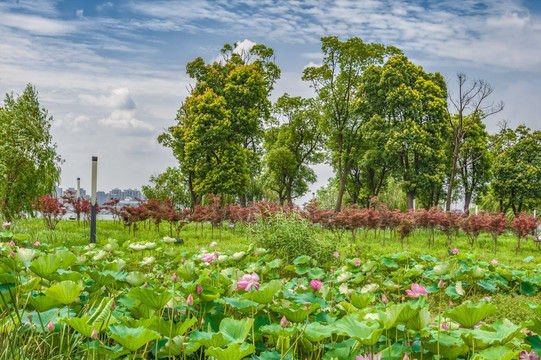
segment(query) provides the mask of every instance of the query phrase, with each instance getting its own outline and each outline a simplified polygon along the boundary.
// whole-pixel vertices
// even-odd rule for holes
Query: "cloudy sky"
[[[91,155],[99,156],[98,188],[107,191],[113,188],[139,187],[147,183],[150,175],[159,173],[176,163],[171,151],[157,143],[157,136],[174,123],[176,111],[187,94],[190,81],[185,72],[185,65],[200,55],[208,62],[215,60],[224,43],[262,43],[274,49],[282,75],[273,94],[274,99],[285,92],[295,95],[312,96],[310,85],[300,80],[303,67],[321,62],[320,37],[337,34],[341,39],[357,36],[368,42],[377,42],[400,47],[412,61],[430,71],[442,72],[453,90],[457,72],[488,81],[495,89],[492,100],[504,100],[505,110],[487,120],[488,128],[495,131],[499,122],[506,119],[512,127],[522,124],[541,130],[541,0],[461,0],[449,1],[427,0],[268,0],[106,1],[0,0],[0,94],[22,92],[28,82],[38,89],[40,102],[54,118],[52,133],[60,154],[65,160],[62,166],[62,188],[74,187],[76,178],[81,176],[83,188],[90,188]],[[315,187],[325,183],[329,170],[321,165],[317,170],[321,177]]]

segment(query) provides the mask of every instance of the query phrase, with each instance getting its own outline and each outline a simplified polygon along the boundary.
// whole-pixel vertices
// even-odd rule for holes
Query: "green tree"
[[[469,214],[470,205],[479,195],[485,193],[492,174],[491,170],[493,157],[491,152],[488,151],[489,145],[489,136],[484,125],[478,117],[468,117],[463,123],[469,128],[460,147],[457,165],[458,170],[457,177],[457,181],[458,185],[455,189],[460,191],[464,199],[464,212]]]
[[[32,205],[33,201],[43,195],[52,193],[60,177],[60,165],[62,160],[56,151],[56,145],[52,140],[50,132],[52,117],[48,117],[48,111],[40,106],[38,99],[38,93],[32,85],[28,84],[23,93],[16,98],[13,94],[6,94],[4,105],[0,110],[0,212],[3,218],[10,221],[18,216],[21,212],[32,211]]]
[[[246,52],[239,53],[234,50],[237,46],[225,45],[222,51],[223,61],[206,64],[202,58],[198,58],[187,65],[187,72],[196,82],[188,97],[177,113],[177,125],[170,128],[168,132],[158,137],[162,144],[171,147],[179,162],[179,167],[186,179],[193,206],[201,202],[201,196],[209,193],[240,196],[242,203],[246,202],[246,191],[250,178],[256,177],[259,166],[259,149],[263,132],[263,126],[270,116],[270,102],[268,98],[280,71],[273,61],[273,50],[261,45],[256,45]]]
[[[146,198],[149,199],[164,200],[169,199],[173,205],[177,210],[191,206],[191,200],[187,189],[185,180],[183,175],[179,168],[175,167],[168,167],[163,173],[156,175],[152,175],[149,180],[150,184],[142,186],[142,191]]]
[[[363,120],[363,115],[356,110],[358,100],[357,96],[362,74],[369,65],[382,63],[387,55],[401,53],[398,49],[375,43],[368,44],[357,38],[351,38],[344,42],[340,41],[337,37],[322,37],[323,65],[316,67],[307,67],[304,71],[303,80],[311,82],[321,104],[324,118],[323,125],[323,130],[328,136],[326,145],[330,155],[330,160],[339,181],[339,186],[335,209],[336,213],[341,210],[347,180],[356,157],[356,147],[362,143],[361,125]]]
[[[504,139],[494,150],[495,155],[493,168],[494,178],[491,184],[494,193],[500,204],[500,211],[505,213],[510,207],[515,214],[535,208],[541,204],[541,131],[537,130],[533,131],[522,124],[514,130],[508,129],[502,130],[501,135]]]
[[[304,99],[300,97],[292,97],[286,94],[277,100],[275,107],[275,112],[280,125],[267,130],[265,138],[265,146],[267,150],[266,161],[266,169],[267,186],[277,193],[280,203],[291,202],[296,198],[304,195],[308,190],[308,185],[316,181],[317,177],[312,169],[307,165],[319,163],[323,155],[320,149],[322,134],[319,127],[320,115],[313,99]]]
[[[385,117],[389,130],[385,145],[386,154],[396,160],[397,164],[393,171],[395,176],[401,180],[407,199],[408,208],[413,208],[413,198],[419,198],[427,208],[436,205],[441,196],[448,165],[445,148],[445,140],[448,135],[448,128],[445,121],[447,92],[443,77],[438,73],[427,73],[420,67],[413,64],[403,55],[392,56],[383,66],[371,66],[365,73],[366,78],[361,89],[363,102],[361,106],[365,111],[374,115],[380,114]]]

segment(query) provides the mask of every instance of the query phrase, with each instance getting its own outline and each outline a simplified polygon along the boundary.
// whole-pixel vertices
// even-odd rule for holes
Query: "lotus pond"
[[[429,255],[412,255],[408,251],[382,256],[363,254],[335,254],[331,263],[319,264],[309,256],[300,256],[288,265],[253,244],[244,251],[232,253],[216,250],[215,243],[192,252],[168,237],[152,242],[129,241],[120,245],[114,239],[98,246],[62,246],[34,243],[14,235],[0,244],[0,359],[215,359],[219,360],[264,359],[478,359],[536,359],[541,346],[541,306],[532,302],[514,303],[535,315],[527,321],[515,322],[498,317],[498,309],[490,300],[495,294],[524,297],[536,294],[541,283],[541,268],[531,262],[533,257],[524,258],[524,267],[510,267],[459,252],[441,260]]]

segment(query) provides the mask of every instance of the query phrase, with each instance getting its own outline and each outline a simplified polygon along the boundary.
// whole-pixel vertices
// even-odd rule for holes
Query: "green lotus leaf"
[[[155,323],[151,326],[149,328],[158,332],[168,338],[173,337],[183,336],[188,330],[191,327],[198,322],[198,319],[194,317],[191,318],[184,321],[175,322],[170,320],[153,321]]]
[[[403,305],[402,310],[399,315],[397,320],[399,323],[406,324],[408,321],[416,316],[426,304],[425,296],[418,299],[401,304]]]
[[[354,274],[350,273],[352,272],[347,271],[343,272],[337,277],[336,282],[339,283],[347,282],[352,276]]]
[[[311,259],[311,257],[307,255],[303,255],[298,257],[292,262],[296,265],[300,265],[305,264]]]
[[[111,298],[104,297],[100,302],[97,308],[95,308],[91,316],[88,320],[88,325],[94,325],[99,322],[103,322],[105,320],[111,315],[112,311],[112,305],[115,299]]]
[[[206,355],[212,356],[218,360],[240,360],[245,358],[254,353],[255,353],[255,348],[253,345],[245,343],[239,344],[238,343],[227,347],[226,349],[222,349],[218,347],[211,347],[206,350]]]
[[[520,304],[520,306],[530,308],[534,313],[537,317],[541,319],[541,304],[537,304],[525,303],[524,302]]]
[[[363,345],[373,346],[377,343],[383,330],[376,321],[361,321],[357,320],[355,315],[350,314],[343,317],[334,324],[339,335],[346,335],[357,340]]]
[[[133,328],[129,328],[122,324],[115,324],[110,326],[111,338],[116,341],[120,344],[125,348],[131,351],[135,351],[149,342],[159,339],[160,335],[154,331],[147,329],[143,327]]]
[[[134,287],[137,287],[141,285],[145,282],[147,278],[146,274],[142,273],[138,271],[133,271],[135,272],[130,272],[128,276],[124,279],[128,284]]]
[[[380,260],[387,268],[397,269],[398,268],[398,264],[391,258],[384,257],[380,258]]]
[[[429,307],[423,307],[414,317],[407,321],[406,328],[417,331],[418,332],[428,326],[431,322],[430,314],[428,308]]]
[[[372,302],[374,301],[375,297],[373,293],[367,292],[365,293],[353,293],[351,299],[351,304],[357,308],[358,309],[362,309],[366,307]]]
[[[312,322],[307,325],[305,329],[304,334],[311,342],[319,342],[323,340],[331,337],[334,330],[336,330],[334,326],[330,325],[324,325],[319,322]]]
[[[172,297],[171,293],[164,291],[160,293],[156,290],[147,288],[132,288],[129,293],[129,297],[137,300],[153,309],[157,310],[163,308],[169,301]]]
[[[179,356],[185,354],[188,346],[188,339],[184,336],[175,336],[167,341],[160,349],[158,353],[159,357],[175,356]]]
[[[56,254],[48,254],[46,255],[42,255],[32,262],[29,268],[36,275],[40,277],[44,278],[48,280],[52,280],[51,275],[56,272],[56,270],[63,266],[61,258]]]
[[[248,336],[255,320],[247,318],[241,320],[237,320],[230,318],[226,318],[221,321],[219,328],[220,332],[224,337],[228,345],[235,343],[243,343]]]
[[[516,359],[521,350],[516,350],[514,351],[504,346],[498,346],[496,347],[492,347],[484,350],[477,354],[473,359],[476,360],[507,360]]]
[[[177,275],[184,280],[188,282],[197,280],[198,278],[197,272],[196,270],[195,263],[191,260],[187,260],[177,271]]]
[[[311,313],[320,308],[320,305],[317,303],[311,304],[308,310],[303,306],[296,305],[288,307],[281,307],[276,310],[283,315],[285,315],[287,320],[297,323],[300,323],[306,320]]]
[[[272,261],[271,261],[266,264],[268,268],[273,269],[279,268],[282,264],[284,262],[280,259],[276,259]]]
[[[29,297],[28,299],[28,303],[35,309],[40,312],[44,312],[54,307],[60,306],[60,302],[50,296],[48,296],[44,294],[37,294],[37,295]]]
[[[71,251],[67,250],[58,250],[55,255],[61,259],[62,265],[63,268],[66,269],[72,265],[77,261],[77,258]]]
[[[479,350],[498,345],[503,345],[515,338],[521,333],[523,326],[519,325],[515,325],[506,319],[500,319],[490,326],[485,325],[478,329],[470,330],[463,332],[462,337],[464,341],[468,346],[473,347],[473,341],[475,341],[475,348]]]
[[[85,316],[79,318],[77,317],[65,320],[66,323],[79,333],[89,338],[91,337],[93,329],[95,329],[98,331],[106,331],[110,325],[115,323],[119,320],[112,316],[107,319],[107,323],[101,322],[90,322],[90,316]]]
[[[471,276],[475,279],[479,279],[483,278],[486,272],[485,269],[478,266],[476,266],[472,269],[471,274]]]
[[[61,303],[65,305],[71,304],[73,302],[77,299],[82,289],[80,285],[70,280],[66,280],[52,286],[46,290],[46,294]]]
[[[440,263],[442,264],[435,265],[432,271],[433,274],[439,276],[441,276],[447,273],[449,269],[449,264],[447,263]]]
[[[529,282],[522,282],[520,288],[521,293],[526,296],[530,297],[534,295],[538,291],[538,287],[536,285]]]
[[[468,353],[469,348],[458,334],[453,332],[440,331],[439,336],[439,348],[440,354],[445,354],[445,358],[455,359]],[[424,339],[423,342],[423,346],[427,349],[433,354],[437,354],[438,350],[438,331],[433,331],[429,333],[430,340]]]
[[[273,280],[261,288],[257,291],[253,291],[248,293],[245,293],[242,297],[242,299],[247,300],[252,300],[260,304],[267,304],[272,302],[274,297],[278,291],[282,288],[282,284],[280,280]]]
[[[479,304],[475,305],[470,301],[466,301],[460,305],[448,310],[445,316],[457,322],[461,325],[467,328],[471,328],[489,316],[497,313],[497,308],[492,304],[485,301],[480,302]]]
[[[277,323],[273,323],[273,324],[261,326],[259,329],[260,332],[264,334],[268,334],[273,336],[277,338],[278,337],[282,336],[283,337],[290,337],[296,334],[300,331],[298,327],[299,326],[288,326],[284,328],[279,324]]]
[[[32,261],[32,260],[36,254],[36,251],[33,249],[19,248],[16,255],[16,259],[24,263]]]
[[[401,304],[394,304],[386,307],[385,312],[385,317],[383,321],[385,329],[389,329],[393,328],[397,326],[399,317],[402,312],[405,305]]]
[[[195,342],[199,343],[199,344],[208,348],[211,347],[221,347],[227,345],[226,341],[221,333],[214,333],[195,331],[190,335],[190,339]]]
[[[120,357],[130,353],[129,349],[124,349],[121,345],[117,344],[114,346],[105,346],[102,344],[98,345],[98,341],[89,341],[80,345],[80,348],[90,352],[92,355],[96,350],[96,359],[116,359]]]
[[[61,281],[70,280],[76,282],[80,282],[83,278],[83,276],[80,272],[68,270],[58,269],[56,273],[50,276],[56,281]]]
[[[37,277],[34,278],[29,280],[19,285],[18,284],[18,288],[22,293],[27,293],[36,289],[40,287],[41,278]]]
[[[76,313],[72,310],[67,307],[59,308],[53,308],[47,311],[41,312],[40,311],[26,312],[21,317],[21,322],[24,324],[30,324],[29,316],[33,317],[32,318],[32,323],[35,324],[35,330],[39,332],[46,333],[49,331],[47,327],[50,320],[54,326],[54,331],[61,331],[63,325],[60,323],[69,317],[70,318],[76,318]]]

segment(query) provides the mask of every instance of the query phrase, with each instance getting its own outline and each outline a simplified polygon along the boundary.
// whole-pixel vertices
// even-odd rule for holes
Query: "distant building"
[[[123,200],[123,193],[121,189],[115,188],[110,191],[111,198],[115,198],[121,200]]]
[[[103,191],[97,191],[96,194],[96,200],[97,204],[101,206],[102,205],[109,200],[107,196],[109,194],[107,194]]]
[[[121,200],[125,200],[127,198],[136,199],[136,198],[140,199],[141,197],[141,191],[137,189],[126,189],[122,192],[122,196]]]
[[[63,189],[60,187],[56,187],[55,192],[53,195],[57,198],[61,198],[63,194]]]

